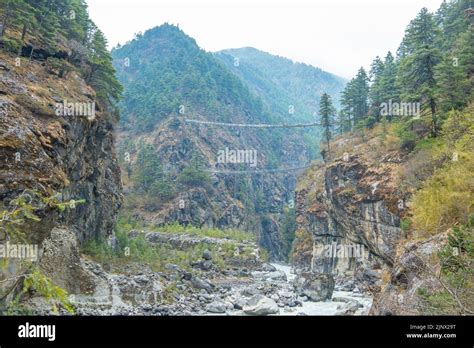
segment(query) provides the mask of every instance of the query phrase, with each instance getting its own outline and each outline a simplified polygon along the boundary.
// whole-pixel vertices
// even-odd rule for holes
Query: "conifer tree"
[[[107,49],[107,42],[105,37],[100,30],[96,29],[93,35],[90,47],[91,52],[90,59],[90,71],[86,79],[87,82],[96,90],[98,98],[107,105],[114,105],[120,98],[123,88],[116,78],[115,75],[115,70],[112,64],[112,58]]]
[[[354,119],[354,124],[360,124],[364,120],[367,115],[369,107],[368,108],[369,85],[368,83],[369,79],[366,72],[362,66],[358,72],[355,78],[353,83],[352,96],[351,95],[353,105]]]
[[[397,64],[391,52],[388,52],[384,60],[384,69],[380,78],[380,101],[387,103],[391,100],[393,102],[398,102],[400,99],[400,92],[398,88],[396,83],[397,77]],[[391,116],[388,116],[388,121],[391,121]]]
[[[323,128],[323,137],[326,143],[327,151],[326,159],[329,159],[331,155],[330,150],[330,142],[332,138],[332,133],[334,126],[334,119],[335,109],[332,103],[331,98],[327,93],[323,93],[320,100],[320,109],[319,111],[321,119],[321,125]]]
[[[380,118],[380,104],[385,101],[382,98],[382,79],[385,66],[382,60],[377,56],[372,63],[370,72],[371,84],[369,93],[370,105],[369,111],[371,119],[375,122],[378,122]]]
[[[437,115],[437,103],[435,97],[436,82],[435,75],[435,67],[440,61],[440,54],[437,44],[437,38],[438,31],[432,14],[430,14],[426,8],[423,8],[414,20],[411,21],[405,33],[405,36],[399,49],[400,62],[399,79],[398,83],[401,89],[402,94],[401,98],[408,101],[419,102],[422,104],[422,111],[427,109],[431,116],[431,132],[432,136],[436,137],[439,131],[439,127]]]

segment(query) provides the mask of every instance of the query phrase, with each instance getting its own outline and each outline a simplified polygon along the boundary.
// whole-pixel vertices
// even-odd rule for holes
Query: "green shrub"
[[[3,41],[4,48],[5,50],[14,54],[18,54],[22,46],[22,42],[19,40],[15,38],[4,38]]]
[[[51,306],[53,313],[57,314],[59,311],[59,307],[63,307],[67,311],[72,314],[74,314],[74,309],[68,298],[68,293],[63,289],[53,283],[51,279],[45,276],[36,266],[31,272],[24,277],[22,290],[7,306],[7,315],[28,315],[32,314],[29,309],[20,303],[21,298],[27,294],[32,292],[44,298]]]
[[[178,181],[179,183],[189,187],[194,187],[198,186],[207,187],[210,182],[210,177],[208,173],[203,171],[196,167],[192,166],[188,166],[183,169],[178,176]]]

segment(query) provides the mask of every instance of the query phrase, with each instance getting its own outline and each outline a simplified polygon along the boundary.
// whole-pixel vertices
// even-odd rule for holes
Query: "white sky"
[[[243,0],[86,0],[91,18],[105,34],[111,48],[118,43],[122,44],[133,38],[134,34],[164,23],[178,24],[183,31],[196,40],[199,46],[208,51],[216,51],[227,48],[236,48],[248,46],[312,65],[347,78],[353,77],[360,66],[369,67],[371,62],[376,55],[384,56],[388,50],[395,52],[403,36],[406,25],[414,18],[422,7],[426,7],[431,11],[435,11],[443,0]]]

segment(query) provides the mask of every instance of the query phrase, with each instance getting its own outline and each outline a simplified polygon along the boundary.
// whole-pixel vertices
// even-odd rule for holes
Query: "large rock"
[[[279,308],[275,301],[269,298],[262,295],[256,295],[251,298],[243,308],[243,310],[246,314],[253,315],[264,315],[275,314],[279,313]]]
[[[296,280],[295,283],[295,287],[298,293],[301,295],[307,296],[311,301],[324,301],[330,299],[334,290],[335,284],[334,278],[329,274],[323,274],[307,272],[303,272]]]
[[[207,248],[203,253],[202,257],[204,258],[202,259],[208,260],[212,260],[212,255],[211,250],[210,252]]]
[[[198,277],[194,277],[191,279],[191,283],[194,288],[198,289],[202,289],[208,292],[212,292],[213,288],[214,288],[213,284],[210,283]]]
[[[227,308],[227,304],[221,301],[214,301],[212,302],[206,306],[206,310],[207,312],[219,314],[220,313],[225,313]]]

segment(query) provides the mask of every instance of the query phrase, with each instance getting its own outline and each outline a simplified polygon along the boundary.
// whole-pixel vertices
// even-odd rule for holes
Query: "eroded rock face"
[[[447,243],[447,233],[442,233],[422,241],[409,242],[400,246],[401,251],[395,261],[394,266],[390,273],[390,277],[388,283],[384,285],[380,294],[376,298],[371,310],[370,314],[379,315],[414,315],[422,313],[424,304],[417,292],[422,288],[430,292],[434,292],[442,290],[442,285],[436,277],[440,270],[440,265],[435,256]]]
[[[369,288],[379,285],[382,268],[391,267],[395,258],[397,244],[402,238],[402,231],[400,227],[400,218],[405,208],[402,194],[398,191],[395,175],[396,169],[400,161],[399,154],[394,153],[377,163],[362,156],[355,155],[337,159],[327,165],[312,169],[304,180],[305,184],[299,186],[297,193],[297,221],[298,229],[309,235],[306,245],[296,249],[295,267],[317,273],[330,274],[345,281],[354,279]]]
[[[57,270],[56,256],[73,263],[79,244],[93,238],[105,238],[112,235],[116,216],[122,201],[120,171],[116,159],[114,144],[114,120],[98,106],[94,117],[56,115],[57,103],[95,103],[95,93],[76,72],[72,72],[65,78],[61,78],[47,71],[43,63],[32,58],[27,67],[14,65],[14,57],[0,51],[0,65],[5,66],[0,75],[0,188],[1,210],[5,209],[10,201],[26,190],[35,190],[45,198],[57,193],[64,202],[84,200],[84,203],[72,204],[63,211],[47,207],[35,213],[41,218],[40,222],[27,222],[25,241],[45,250],[43,265],[55,275]],[[74,288],[68,273],[64,270],[64,277],[56,279],[68,288]],[[17,276],[25,270],[18,268],[12,272],[0,274],[0,279]],[[1,283],[0,294],[13,290]],[[5,243],[7,236],[0,234],[0,243]],[[65,238],[62,246],[57,242]],[[14,269],[14,259],[10,270]],[[70,249],[57,249],[66,246]]]
[[[43,241],[40,259],[38,264],[43,273],[47,276],[57,285],[73,294],[82,292],[86,293],[92,291],[95,287],[95,283],[91,276],[82,266],[77,237],[73,231],[67,227],[59,228],[54,227],[51,232],[50,236]]]
[[[400,227],[400,222],[408,208],[405,204],[409,197],[410,192],[404,192],[399,186],[398,173],[408,159],[401,151],[394,151],[384,154],[378,159],[372,159],[364,154],[348,155],[334,160],[328,164],[313,168],[305,175],[297,191],[297,219],[298,229],[301,233],[294,258],[297,269],[335,276],[336,290],[357,291],[370,291],[375,297],[369,314],[378,315],[414,315],[423,313],[423,300],[418,294],[420,288],[434,293],[442,288],[435,275],[439,272],[440,265],[436,253],[446,245],[446,234],[439,234],[427,239],[417,240],[406,239]],[[357,308],[349,308],[346,314],[355,313]]]

